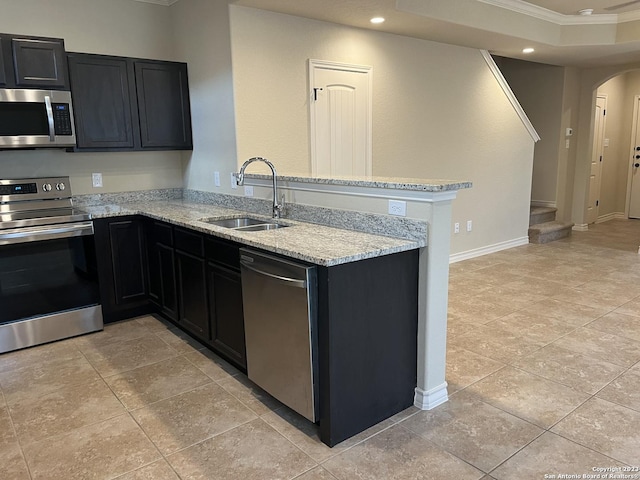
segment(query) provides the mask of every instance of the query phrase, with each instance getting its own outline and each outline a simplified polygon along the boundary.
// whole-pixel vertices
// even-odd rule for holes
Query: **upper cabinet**
[[[52,38],[21,36],[6,34],[0,34],[0,85],[11,88],[58,89],[68,89],[66,56],[64,46],[64,40]]]
[[[76,53],[68,54],[71,85],[75,113],[77,145],[77,150],[176,150],[192,148],[191,122],[186,63],[182,63],[135,59],[129,58]]]
[[[192,149],[190,106],[186,64],[180,63],[139,61],[134,62],[136,82],[136,90],[140,123],[141,145],[143,149],[159,149],[163,148],[186,149]]]
[[[127,59],[84,54],[69,54],[68,57],[76,126],[77,148],[96,149],[132,149],[137,146],[134,135],[134,120],[135,104],[131,101],[136,91],[131,87],[135,84],[132,65]]]
[[[0,87],[5,87],[7,84],[7,78],[6,69],[4,63],[4,59],[3,44],[7,42],[0,35]]]

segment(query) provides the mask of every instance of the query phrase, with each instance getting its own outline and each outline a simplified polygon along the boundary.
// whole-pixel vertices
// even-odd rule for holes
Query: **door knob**
[[[635,168],[639,168],[640,167],[640,163],[637,163],[637,161],[634,165]]]
[[[636,146],[635,150],[636,148],[636,151],[640,151],[640,146]]]
[[[635,155],[635,157],[636,159],[640,159],[640,155]]]

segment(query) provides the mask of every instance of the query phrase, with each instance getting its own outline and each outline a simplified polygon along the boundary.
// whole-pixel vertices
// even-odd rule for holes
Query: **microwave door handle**
[[[47,115],[48,124],[49,130],[49,137],[51,142],[55,142],[55,128],[54,123],[53,110],[50,96],[46,95],[44,98]]]

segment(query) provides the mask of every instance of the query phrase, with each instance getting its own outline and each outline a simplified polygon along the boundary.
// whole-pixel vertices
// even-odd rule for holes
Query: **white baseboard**
[[[595,223],[598,224],[606,222],[615,219],[625,219],[627,218],[624,212],[615,212],[613,213],[612,213],[601,216],[598,217]]]
[[[572,228],[573,231],[577,231],[584,232],[588,231],[588,224],[575,224]]]
[[[417,387],[415,389],[414,402],[414,406],[422,410],[430,410],[448,401],[447,382],[444,383],[428,391],[425,391]]]
[[[552,201],[535,200],[531,200],[530,204],[532,205],[530,206],[543,207],[550,207],[555,208],[557,207],[556,202]]]
[[[523,237],[475,249],[450,255],[450,263],[455,263],[461,261],[470,259],[508,249],[528,244],[529,240],[528,236]]]

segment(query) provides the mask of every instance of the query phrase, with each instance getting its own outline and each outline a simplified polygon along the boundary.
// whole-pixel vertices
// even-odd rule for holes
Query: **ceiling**
[[[489,50],[492,54],[550,64],[586,67],[623,64],[640,62],[640,1],[618,0],[463,0],[231,0],[235,4],[341,24],[458,45]],[[372,25],[368,20],[374,16],[382,16],[387,19],[382,25]],[[524,47],[535,47],[535,53],[528,55],[521,53]],[[578,15],[582,9],[593,9],[593,15]],[[178,0],[146,0],[171,3]]]

